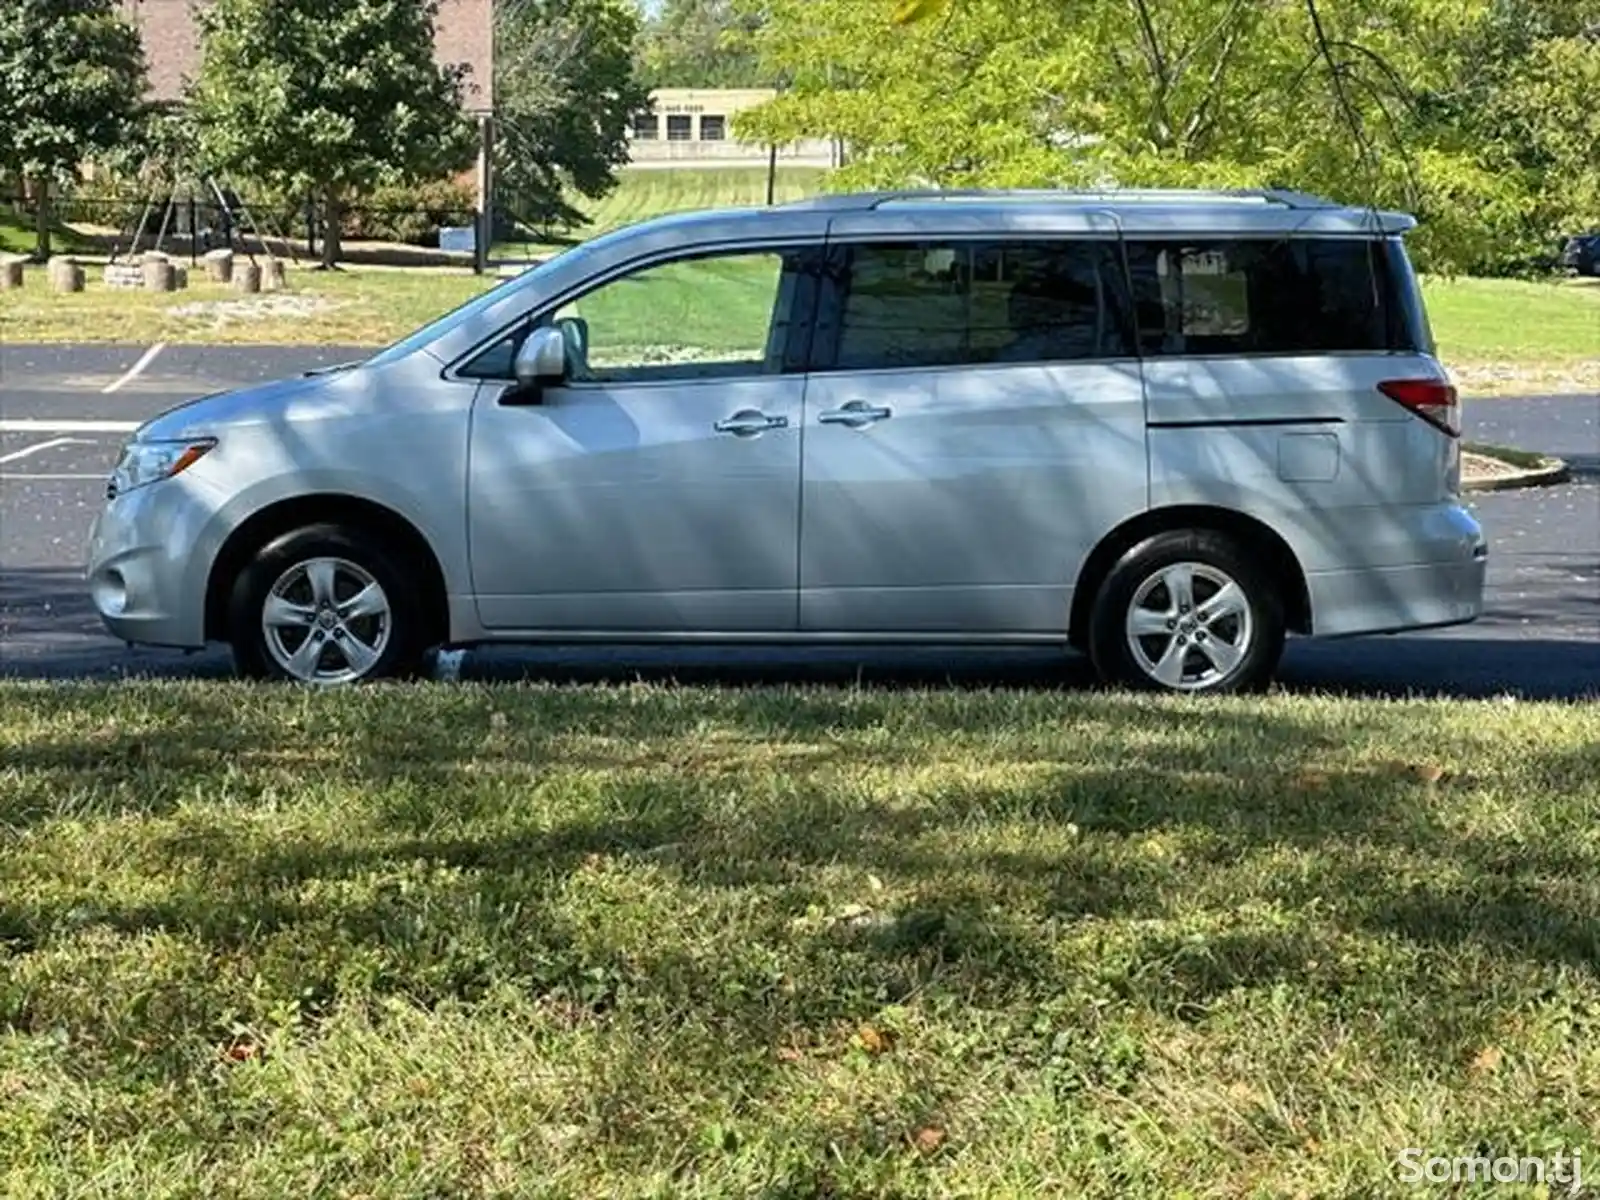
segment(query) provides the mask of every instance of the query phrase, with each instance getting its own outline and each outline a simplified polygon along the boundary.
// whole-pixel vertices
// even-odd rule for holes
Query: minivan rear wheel
[[[247,677],[285,680],[321,686],[337,686],[411,674],[420,663],[422,616],[413,587],[408,587],[399,559],[388,547],[360,532],[325,523],[290,532],[270,542],[243,569],[235,582],[230,609],[230,632],[236,667]]]
[[[1268,684],[1282,656],[1286,626],[1283,602],[1278,588],[1234,539],[1211,530],[1182,530],[1153,535],[1126,552],[1106,578],[1095,601],[1090,627],[1090,658],[1105,683],[1144,690],[1208,694],[1254,691]]]

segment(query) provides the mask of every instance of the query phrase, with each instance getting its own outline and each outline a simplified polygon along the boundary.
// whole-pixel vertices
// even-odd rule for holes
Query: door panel
[[[1076,570],[1100,537],[1145,506],[1147,495],[1143,395],[1137,363],[922,371],[813,377],[806,399],[801,556],[801,628],[811,630],[993,634],[1064,634]],[[856,402],[890,408],[893,416],[861,428],[825,424],[823,416]]]
[[[804,382],[798,376],[680,384],[634,384],[552,389],[541,406],[500,406],[498,389],[486,389],[474,422],[470,514],[473,570],[481,619],[488,628],[661,631],[778,631],[794,629],[800,431]],[[716,432],[716,424],[747,410],[783,420],[785,427],[748,435]]]
[[[809,631],[1064,636],[1076,573],[1094,545],[1117,524],[1145,509],[1148,497],[1143,384],[1132,342],[1131,311],[1116,288],[1114,244],[1099,242],[919,242],[839,247],[816,332],[819,364],[807,390],[800,551],[800,628]]]
[[[723,632],[791,633],[797,626],[799,475],[805,383],[794,342],[810,331],[815,276],[806,252],[758,248],[662,261],[604,283],[533,322],[556,325],[567,335],[567,377],[527,404],[509,382],[484,387],[474,415],[469,493],[469,537],[480,620],[489,629],[592,631],[674,635]],[[484,354],[488,363],[513,363],[517,334]]]

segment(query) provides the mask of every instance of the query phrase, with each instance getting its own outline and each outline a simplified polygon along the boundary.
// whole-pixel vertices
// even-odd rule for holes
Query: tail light
[[[1461,413],[1457,389],[1446,380],[1437,378],[1417,378],[1386,381],[1378,384],[1378,390],[1411,412],[1452,437],[1459,437],[1461,432]]]

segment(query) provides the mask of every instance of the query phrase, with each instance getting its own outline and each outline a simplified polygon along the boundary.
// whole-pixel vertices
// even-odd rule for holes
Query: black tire
[[[1143,690],[1213,694],[1253,692],[1268,685],[1282,656],[1286,625],[1283,600],[1277,584],[1234,539],[1212,530],[1177,530],[1154,535],[1128,550],[1105,578],[1095,599],[1089,629],[1089,654],[1098,675],[1108,685]],[[1219,617],[1209,629],[1196,619],[1207,614],[1204,601],[1217,594],[1217,575],[1233,582],[1242,591],[1244,617]],[[1152,602],[1180,624],[1169,630],[1164,620],[1160,631],[1139,639],[1140,650],[1136,653],[1128,626],[1132,607],[1148,583],[1152,586],[1139,606],[1154,615]],[[1162,573],[1187,562],[1202,569],[1194,578],[1192,611],[1181,614],[1166,585],[1151,582]],[[1236,648],[1246,627],[1249,631],[1242,658],[1228,663],[1226,673],[1213,656],[1224,644]],[[1158,666],[1177,664],[1179,685],[1156,677],[1139,656]],[[1218,677],[1206,683],[1205,668]]]
[[[372,664],[354,678],[298,681],[343,684],[411,676],[419,669],[425,650],[425,617],[404,558],[374,535],[334,524],[316,524],[281,535],[262,548],[237,576],[230,596],[229,631],[236,670],[250,679],[298,680],[275,656],[263,627],[263,612],[272,589],[294,568],[315,559],[342,560],[377,583],[387,603],[387,616],[352,618],[347,633],[308,627],[306,637],[321,633],[331,650],[319,660],[331,666],[344,652],[331,649],[350,635],[366,638],[380,621],[388,633]],[[286,643],[300,635],[292,627],[280,639],[281,649],[295,649]],[[341,569],[338,578],[343,586],[358,581]],[[376,645],[378,638],[374,632],[363,644]],[[348,658],[346,668],[355,669]]]

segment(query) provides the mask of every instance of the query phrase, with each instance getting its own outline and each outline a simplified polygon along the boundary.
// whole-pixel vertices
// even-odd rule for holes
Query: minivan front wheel
[[[1090,631],[1090,655],[1099,675],[1107,683],[1142,689],[1204,694],[1252,691],[1267,684],[1282,656],[1285,634],[1284,608],[1277,589],[1234,540],[1214,531],[1190,530],[1157,534],[1129,550],[1106,578],[1095,604]]]
[[[242,675],[326,686],[344,685],[410,673],[421,659],[418,645],[421,622],[414,597],[397,562],[384,546],[335,525],[318,525],[291,532],[268,544],[240,573],[233,591],[230,626],[235,661]]]

